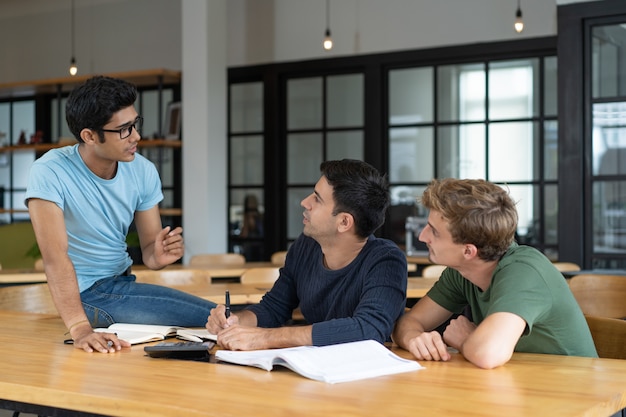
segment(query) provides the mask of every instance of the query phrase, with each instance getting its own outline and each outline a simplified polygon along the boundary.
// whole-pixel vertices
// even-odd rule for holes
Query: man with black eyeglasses
[[[71,91],[66,106],[66,120],[71,131],[78,140],[78,144],[50,150],[32,164],[25,199],[42,256],[48,283],[55,305],[68,329],[75,346],[88,352],[114,352],[129,344],[111,333],[94,332],[93,327],[106,327],[115,322],[170,325],[197,327],[204,326],[208,314],[215,304],[183,292],[160,286],[137,283],[130,271],[132,261],[126,250],[126,236],[133,219],[138,232],[144,264],[151,269],[158,270],[180,259],[185,252],[181,228],[162,227],[158,204],[163,198],[158,172],[151,162],[137,152],[142,120],[134,106],[137,96],[136,87],[126,81],[97,75]]]

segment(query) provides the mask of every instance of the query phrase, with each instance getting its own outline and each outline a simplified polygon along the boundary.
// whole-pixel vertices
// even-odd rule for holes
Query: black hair
[[[322,174],[333,188],[333,195],[335,206],[334,215],[344,211],[352,215],[355,221],[355,230],[358,236],[365,238],[376,231],[384,223],[386,211],[390,203],[388,183],[386,175],[382,176],[376,168],[362,161],[349,159],[322,162],[320,169]]]
[[[103,76],[96,76],[89,79],[84,83],[75,88],[69,95],[66,105],[66,119],[69,129],[79,142],[83,142],[79,133],[86,128],[98,131],[100,135],[100,140],[104,141],[101,130],[111,119],[114,113],[120,110],[133,105],[137,98],[137,90],[134,85],[124,80]]]

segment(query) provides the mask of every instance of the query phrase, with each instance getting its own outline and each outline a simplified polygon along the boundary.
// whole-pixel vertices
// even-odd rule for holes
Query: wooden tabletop
[[[65,329],[59,317],[0,312],[3,330],[0,334],[0,400],[0,405],[16,407],[23,403],[115,416],[151,417],[156,416],[331,416],[483,416],[531,416],[554,415],[579,416],[608,416],[626,407],[626,361],[531,354],[515,354],[508,364],[494,370],[480,370],[455,353],[449,362],[422,362],[426,369],[413,372],[333,385],[307,379],[279,366],[270,372],[243,366],[150,358],[144,355],[142,344],[112,354],[86,353],[63,343]],[[411,357],[406,351],[394,348],[395,352],[404,357]]]
[[[271,284],[251,284],[229,283],[213,283],[209,285],[196,284],[175,286],[173,287],[181,290],[218,303],[224,303],[225,290],[229,290],[231,301],[234,304],[251,304],[258,303],[264,294],[271,289]],[[427,293],[437,280],[432,278],[408,278],[407,289],[407,298],[421,298]]]

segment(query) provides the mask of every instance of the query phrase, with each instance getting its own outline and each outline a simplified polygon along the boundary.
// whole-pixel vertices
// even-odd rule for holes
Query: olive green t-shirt
[[[595,346],[584,316],[570,290],[564,277],[543,254],[531,247],[518,245],[514,242],[499,262],[494,272],[490,286],[484,292],[465,278],[456,270],[448,268],[443,272],[439,280],[427,294],[432,300],[453,313],[460,313],[465,306],[471,306],[473,322],[478,325],[489,315],[498,312],[509,312],[519,316],[526,321],[526,328],[514,350],[518,352],[543,353],[576,356],[597,357]]]

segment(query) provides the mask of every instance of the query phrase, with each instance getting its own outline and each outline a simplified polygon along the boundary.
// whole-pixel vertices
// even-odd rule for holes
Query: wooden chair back
[[[431,264],[424,267],[422,271],[422,277],[427,278],[438,278],[440,277],[442,272],[446,269],[446,266],[442,265],[435,264]]]
[[[585,316],[595,344],[598,354],[600,358],[626,359],[626,321],[618,319],[592,316]]]
[[[614,318],[626,318],[626,276],[614,275],[590,274],[580,274],[569,279],[569,287],[585,315]]]
[[[271,257],[271,262],[273,265],[281,267],[284,266],[287,251],[280,251],[273,253]]]
[[[257,267],[248,269],[244,272],[240,278],[241,284],[272,284],[278,279],[279,275],[279,267]]]
[[[42,283],[38,284],[14,285],[12,286],[0,287],[0,309],[5,310],[32,313],[51,314],[58,315],[57,311],[51,296],[47,283]]]
[[[205,285],[211,284],[211,276],[209,271],[198,269],[176,269],[148,270],[137,270],[132,272],[137,278],[137,282],[168,286],[204,284]]]
[[[580,271],[581,270],[580,266],[574,263],[570,262],[553,262],[553,264],[556,268],[558,271],[563,272]]]
[[[189,266],[200,267],[204,266],[227,265],[242,265],[246,263],[246,259],[243,255],[234,253],[220,253],[218,254],[198,254],[191,257],[189,262]]]

